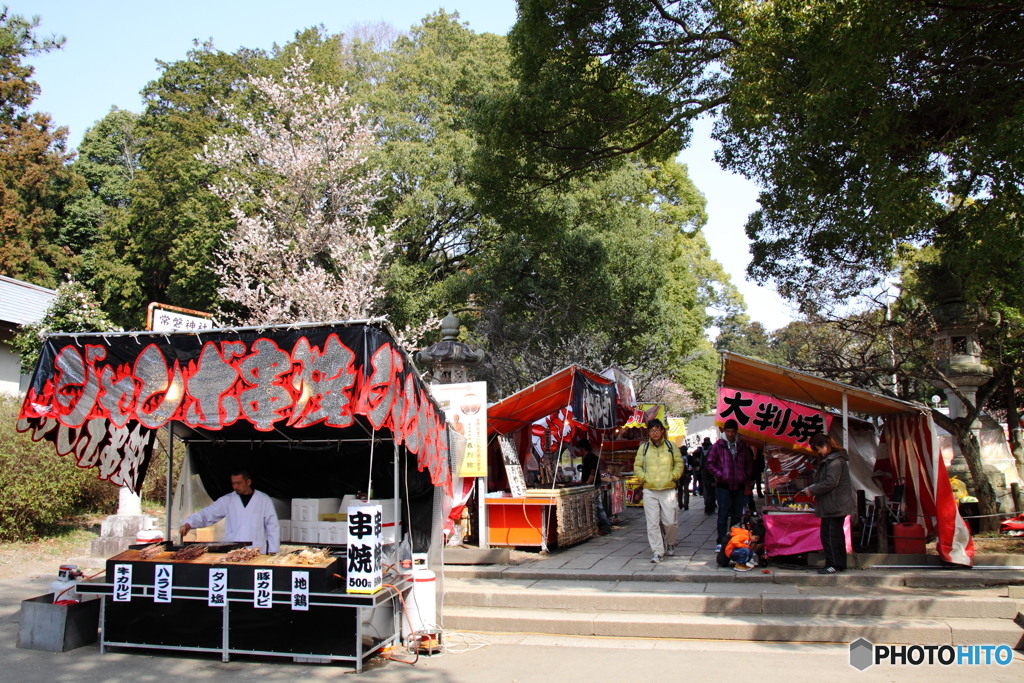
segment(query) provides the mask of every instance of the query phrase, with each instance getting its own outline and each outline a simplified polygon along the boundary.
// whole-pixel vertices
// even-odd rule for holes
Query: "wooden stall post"
[[[874,512],[875,518],[875,526],[877,542],[877,552],[881,554],[886,554],[889,552],[888,531],[887,527],[888,519],[887,498],[885,495],[875,496],[874,502],[875,506]]]

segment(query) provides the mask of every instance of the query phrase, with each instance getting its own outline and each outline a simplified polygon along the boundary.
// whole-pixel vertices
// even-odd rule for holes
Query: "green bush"
[[[50,442],[33,442],[28,434],[16,432],[16,421],[22,400],[16,397],[0,394],[0,540],[18,540],[36,537],[44,533],[55,524],[85,504],[94,509],[109,509],[111,502],[116,509],[117,487],[95,479],[95,470],[84,470],[77,467],[73,458],[58,456]]]

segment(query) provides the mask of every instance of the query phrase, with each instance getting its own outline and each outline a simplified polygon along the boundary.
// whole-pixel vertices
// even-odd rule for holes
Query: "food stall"
[[[137,492],[146,476],[158,428],[171,429],[167,476],[169,483],[176,439],[185,443],[184,463],[212,500],[230,492],[229,473],[242,467],[251,474],[255,487],[278,501],[349,499],[346,536],[325,544],[319,537],[273,556],[213,542],[137,546],[107,561],[106,575],[79,585],[78,592],[101,596],[101,648],[113,647],[218,652],[226,662],[234,654],[285,656],[306,662],[347,661],[360,671],[365,658],[396,641],[403,623],[401,593],[410,591],[411,577],[395,568],[401,544],[432,557],[430,565],[440,571],[440,493],[451,485],[448,432],[441,413],[383,320],[166,333],[147,332],[52,335],[46,339],[17,427],[53,443],[59,455],[75,458],[80,468],[96,468],[98,477]],[[168,499],[166,537],[181,523]],[[343,516],[336,501],[332,519]]]
[[[849,452],[852,486],[870,498],[882,492],[873,477],[879,461],[905,485],[904,506],[907,517],[918,520],[937,541],[936,550],[946,563],[971,566],[973,559],[973,544],[969,529],[957,510],[939,448],[936,430],[928,409],[922,406],[730,352],[722,352],[722,370],[715,422],[720,429],[728,419],[737,419],[741,436],[753,447],[766,450],[765,482],[768,499],[765,510],[766,550],[769,554],[791,554],[820,550],[819,521],[813,514],[813,501],[798,497],[795,493],[811,482],[810,476],[818,460],[810,455],[809,440],[815,433],[826,432]],[[851,413],[883,420],[882,438],[878,439],[872,424],[851,417]],[[850,533],[847,528],[847,543],[850,550]]]
[[[572,485],[562,472],[572,438],[592,435],[589,441],[596,446],[601,443],[600,435],[614,429],[617,421],[617,384],[615,380],[573,365],[488,407],[489,454],[493,464],[489,469],[488,493],[485,502],[487,513],[487,538],[490,545],[511,547],[520,546],[545,548],[572,545],[592,537],[597,525],[594,509],[595,486]],[[523,466],[529,456],[540,454],[540,485],[527,489],[523,475]],[[535,445],[535,426],[540,430],[539,449]]]

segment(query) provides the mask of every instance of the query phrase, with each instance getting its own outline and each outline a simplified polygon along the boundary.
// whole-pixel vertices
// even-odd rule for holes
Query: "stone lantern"
[[[935,342],[938,359],[936,365],[940,371],[950,379],[965,397],[973,403],[979,387],[987,383],[993,376],[993,369],[982,362],[979,335],[981,329],[998,323],[998,316],[992,316],[983,308],[970,305],[964,300],[962,285],[959,279],[949,273],[936,284],[936,292],[939,302],[933,313],[939,327]],[[966,413],[966,409],[951,388],[939,383],[932,383],[946,394],[951,418],[961,417]],[[966,463],[958,445],[954,442],[954,458],[950,469],[966,470]],[[977,437],[980,431],[980,423],[976,422],[970,427]]]
[[[478,349],[474,350],[468,345],[459,341],[460,327],[460,319],[450,311],[441,322],[441,341],[416,353],[416,363],[431,369],[430,384],[448,384],[469,382],[468,370],[481,364],[485,357],[485,351]]]

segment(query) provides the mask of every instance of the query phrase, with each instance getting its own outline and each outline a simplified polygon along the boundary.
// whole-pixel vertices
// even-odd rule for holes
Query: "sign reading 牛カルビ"
[[[380,590],[382,586],[383,549],[382,540],[382,505],[368,505],[349,506],[347,510],[348,537],[347,554],[346,593],[372,594]]]
[[[719,388],[715,424],[722,429],[728,419],[736,420],[740,434],[771,443],[808,450],[810,438],[819,432],[827,433],[831,426],[832,416],[810,407],[751,392]]]

